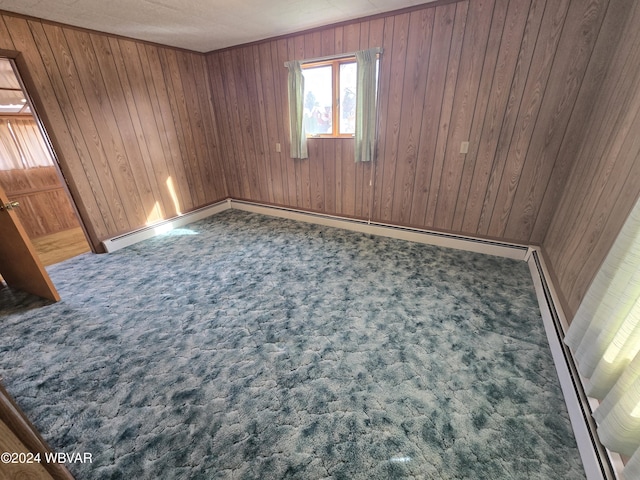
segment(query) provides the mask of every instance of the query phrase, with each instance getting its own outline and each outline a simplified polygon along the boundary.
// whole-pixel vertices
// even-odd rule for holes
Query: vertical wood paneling
[[[467,20],[468,2],[461,2],[456,4],[456,10],[449,52],[445,82],[445,88],[442,95],[442,105],[438,125],[435,154],[433,161],[431,180],[424,225],[434,226],[440,186],[447,146],[447,141],[450,124],[455,93],[455,89],[459,70],[463,38]]]
[[[202,162],[208,176],[208,181],[206,185],[206,196],[205,203],[211,203],[212,199],[219,199],[221,195],[228,198],[228,190],[222,164],[218,128],[215,122],[215,118],[212,114],[212,106],[210,94],[210,82],[206,59],[203,55],[196,54],[190,54],[191,59],[194,69],[193,79],[195,84],[194,97],[194,104],[191,110],[200,121],[199,125],[203,141],[203,148],[206,148],[207,154]],[[214,197],[212,192],[217,192]]]
[[[156,173],[166,179],[168,175],[163,153],[159,150],[160,142],[157,136],[157,130],[145,129],[140,121],[140,117],[150,113],[143,110],[145,106],[151,105],[148,101],[143,101],[143,96],[147,93],[146,84],[136,74],[142,75],[142,69],[138,55],[138,50],[133,42],[120,42],[114,38],[109,38],[109,51],[113,53],[112,57],[116,68],[127,110],[132,111],[136,115],[130,115],[131,123],[131,130],[130,134],[135,136],[135,144],[137,144],[140,157],[140,166],[139,175],[144,176],[144,187],[146,191],[146,208],[152,210],[156,209],[158,216],[165,217],[164,207],[168,198],[161,200],[160,182],[155,177]],[[126,63],[130,64],[128,69]]]
[[[527,155],[536,126],[545,127],[537,123],[537,119],[544,96],[547,92],[546,88],[558,45],[564,25],[569,4],[568,0],[547,3],[547,4],[523,95],[520,102],[520,106],[514,132],[507,155],[509,161],[505,167],[499,189],[488,232],[492,236],[500,237],[504,236],[510,216],[518,186],[521,180],[528,181],[522,178],[522,174]]]
[[[209,73],[204,55],[132,41],[3,13],[1,17],[0,46],[14,52],[22,74],[56,152],[63,173],[94,248],[100,250],[100,240],[141,227],[150,222],[225,198],[226,192],[212,107],[209,98]]]
[[[509,28],[506,20],[509,3],[502,0],[496,0],[492,17],[479,83],[468,139],[470,143],[468,153],[460,156],[463,161],[455,208],[453,215],[451,230],[461,230],[470,196],[471,183],[482,184],[482,178],[475,174],[479,147],[490,142],[489,139],[483,137],[482,132],[487,121],[486,117],[492,90],[494,91],[494,79],[501,45],[509,42],[504,30]],[[501,66],[499,70],[503,70],[505,66]],[[496,84],[495,89],[500,88]],[[451,147],[457,147],[457,143]]]
[[[62,164],[62,170],[68,178],[77,178],[77,181],[69,182],[69,187],[76,198],[87,198],[77,207],[84,218],[94,219],[85,225],[95,249],[99,237],[115,227],[109,204],[101,187],[96,169],[89,160],[90,154],[79,126],[79,120],[70,105],[70,96],[67,92],[68,87],[65,83],[65,65],[57,66],[52,50],[42,26],[36,22],[27,22],[14,17],[4,17],[6,27],[5,34],[12,37],[16,50],[22,53],[22,65],[27,64],[29,68],[20,72],[26,82],[35,92],[30,92],[33,98],[34,93],[38,94],[35,99],[42,119],[50,125],[57,125],[59,128],[49,130],[49,137],[60,150],[67,152],[69,161]]]
[[[237,174],[239,189],[238,194],[240,198],[257,198],[257,191],[252,196],[252,187],[251,180],[247,166],[248,156],[246,152],[245,145],[246,140],[241,127],[240,105],[237,103],[242,100],[243,96],[238,94],[235,76],[229,69],[233,61],[231,52],[223,57],[223,70],[224,74],[223,79],[225,92],[227,93],[226,97],[228,120],[234,127],[230,135],[230,141],[233,148],[233,160],[238,159],[237,163],[233,166]]]
[[[543,0],[531,4],[513,77],[511,83],[507,105],[502,121],[492,167],[487,188],[478,223],[477,232],[482,235],[488,235],[489,227],[497,201],[497,197],[501,192],[500,187],[504,172],[509,160],[509,150],[515,134],[515,127],[517,122],[523,94],[526,86],[533,56],[536,47],[543,15],[547,3]]]
[[[578,127],[572,116],[609,1],[605,0],[562,0],[554,3],[543,0],[464,0],[454,3],[427,5],[414,11],[393,13],[375,19],[352,22],[265,42],[249,50],[244,46],[210,54],[209,68],[223,68],[215,74],[229,82],[241,83],[240,72],[220,60],[241,51],[261,58],[252,61],[259,74],[243,74],[263,90],[250,99],[238,94],[232,101],[243,105],[264,104],[264,111],[238,122],[221,122],[220,118],[231,118],[228,93],[212,82],[214,109],[223,138],[233,138],[240,147],[233,150],[236,156],[224,164],[229,177],[269,166],[260,177],[249,198],[300,208],[386,222],[524,242],[541,241],[551,218],[559,188],[576,157],[561,158],[559,152],[569,125],[574,133]],[[347,52],[382,45],[380,77],[378,155],[374,164],[353,164],[353,140],[309,139],[310,159],[292,161],[285,150],[274,166],[273,161],[256,155],[245,143],[258,128],[269,136],[268,149],[275,140],[269,130],[271,125],[281,126],[277,133],[282,144],[287,143],[286,73],[281,64],[288,59],[309,59],[337,52]],[[268,44],[279,56],[271,55],[272,70],[281,76],[264,75]],[[272,109],[263,92],[274,89],[277,105]],[[289,185],[288,200],[274,185]],[[460,154],[461,141],[470,141],[468,154]],[[251,96],[252,85],[241,94]]]
[[[408,72],[404,77],[399,132],[399,145],[404,146],[404,150],[398,152],[397,174],[395,179],[394,192],[398,192],[394,199],[392,210],[393,218],[404,224],[409,223],[416,176],[419,144],[422,125],[425,116],[422,107],[425,103],[425,90],[424,86],[427,81],[429,61],[431,52],[431,41],[435,9],[426,9],[412,12],[409,19],[409,32],[407,52],[407,61],[414,65],[405,65]]]
[[[304,175],[309,175],[309,201],[308,208],[315,211],[324,211],[324,161],[318,161],[314,162],[306,161],[303,164],[305,168],[303,168]],[[305,56],[313,58],[322,56],[322,38],[320,30],[304,36],[304,40]],[[329,148],[329,144],[323,140],[315,139],[309,142],[311,149],[314,154],[311,158],[325,159],[324,155],[325,147]],[[305,171],[308,166],[308,173]]]
[[[540,11],[540,18],[545,3],[532,4],[527,0],[509,2],[507,13],[490,90],[487,96],[488,105],[481,125],[477,125],[471,146],[471,155],[475,155],[475,163],[463,216],[462,231],[479,231],[480,221],[492,174],[497,177],[496,159],[500,133],[509,129],[505,121],[508,117],[506,113],[510,99],[516,99],[511,90],[513,85],[517,85],[517,77],[516,70],[521,63],[526,38],[531,26],[530,19],[534,17],[535,11]]]
[[[628,16],[629,5],[624,2],[610,2],[584,79],[565,134],[558,155],[561,165],[567,165],[565,159],[572,159],[577,158],[578,152],[585,137],[585,119],[590,118],[595,106],[594,99],[598,97],[611,63],[613,48],[610,46],[619,44],[622,32],[620,26],[625,24]],[[532,240],[536,242],[543,243],[539,237],[543,229],[539,228],[543,220],[550,221],[559,204],[559,200],[565,189],[569,174],[563,175],[563,172],[553,172],[551,176],[551,194],[545,194],[540,210]],[[573,208],[580,208],[577,204]],[[566,168],[571,168],[571,164]]]
[[[266,84],[273,85],[272,80],[264,70],[261,64],[261,58],[266,62],[270,62],[270,50],[253,46],[252,49],[252,56],[248,59],[253,61],[253,67],[256,77],[257,94],[260,123],[262,129],[261,133],[262,145],[261,145],[264,168],[267,183],[266,202],[275,203],[275,196],[278,192],[274,187],[272,158],[271,151],[275,142],[275,135],[269,131],[275,126],[266,119],[275,117],[270,108],[270,98],[265,98],[264,85]],[[269,112],[273,116],[267,116]],[[263,43],[260,47],[264,47]]]
[[[486,49],[495,3],[491,0],[470,1],[462,49],[461,64],[457,79],[451,120],[444,161],[444,168],[440,182],[439,193],[434,224],[436,228],[451,230],[464,162],[464,157],[460,152],[461,142],[468,140],[475,107],[478,103],[478,89],[484,62],[486,57]]]
[[[510,218],[505,230],[505,236],[513,238],[531,238],[544,194],[557,197],[561,193],[562,185],[573,159],[558,158],[558,152],[576,101],[577,96],[607,8],[607,2],[603,0],[593,0],[589,2],[572,3],[567,15],[561,39],[555,53],[556,58],[567,59],[562,62],[554,62],[534,130],[522,171],[522,177],[528,180],[519,182],[511,211]],[[535,237],[539,240],[546,229],[550,219],[542,220]],[[548,188],[552,172],[555,172],[556,187]]]
[[[7,50],[12,51],[16,50],[16,48],[12,38],[10,35],[0,35],[0,48]],[[0,15],[0,28],[6,31],[7,27],[3,24],[5,23],[4,18]]]
[[[245,148],[245,143],[249,144],[253,140],[244,135],[240,102],[246,98],[239,85],[233,67],[237,60],[234,56],[234,52],[226,52],[223,58],[224,64],[224,76],[226,96],[228,103],[227,110],[230,114],[229,118],[233,123],[235,135],[233,137],[232,141],[238,151],[235,157],[238,161],[238,165],[242,181],[241,198],[257,198],[258,194],[247,167],[247,163],[249,156],[249,145]]]
[[[578,111],[584,111],[583,103],[589,102],[594,105],[576,154],[577,160],[568,178],[564,193],[545,237],[543,245],[569,317],[572,317],[632,207],[640,195],[640,126],[640,28],[640,5],[633,1],[633,5],[610,5],[595,49],[602,54],[608,49],[611,58],[598,95],[594,98],[589,87],[578,98]],[[611,38],[619,38],[618,49],[612,52],[609,43]],[[594,75],[599,78],[600,67],[596,65]],[[621,29],[622,19],[626,19],[626,27]],[[605,60],[599,54],[596,59]]]
[[[265,150],[270,186],[269,201],[276,204],[285,204],[285,198],[283,183],[282,164],[281,160],[282,152],[276,152],[276,143],[280,143],[282,148],[280,122],[271,120],[280,117],[277,109],[278,101],[276,95],[276,82],[274,72],[274,64],[272,47],[271,43],[262,43],[256,47],[254,62],[256,63],[256,67],[260,72],[260,85],[262,92],[264,108],[264,116],[263,118],[265,131]]]
[[[117,167],[111,171],[119,173],[118,185],[126,185],[126,190],[120,195],[133,200],[129,203],[125,202],[125,209],[130,215],[135,213],[135,217],[130,217],[129,227],[144,224],[153,210],[155,200],[142,157],[140,148],[129,112],[119,75],[109,41],[106,36],[86,34],[78,42],[85,51],[95,54],[95,62],[89,65],[90,69],[96,73],[92,84],[84,86],[86,96],[89,89],[95,92],[94,100],[100,103],[104,115],[100,119],[103,128],[99,128],[103,144],[109,149],[113,144],[113,149],[107,151],[107,155],[117,158]],[[68,37],[68,41],[71,46],[75,42]],[[84,57],[89,58],[91,54],[87,53]],[[75,55],[83,55],[77,51]]]
[[[111,45],[114,52],[114,60],[118,69],[129,110],[132,112],[131,119],[134,126],[134,130],[144,163],[145,169],[154,198],[159,207],[159,214],[173,216],[179,214],[167,188],[163,188],[171,174],[168,167],[158,128],[156,123],[142,122],[140,118],[153,118],[154,114],[150,93],[144,73],[145,67],[136,44],[130,41],[109,39]]]
[[[398,163],[398,149],[405,147],[399,145],[402,100],[403,96],[403,84],[405,72],[409,24],[409,14],[404,14],[394,17],[390,17],[385,20],[385,28],[384,49],[388,73],[380,87],[385,97],[381,107],[380,137],[379,144],[380,158],[385,159],[378,164],[377,172],[379,177],[376,183],[377,191],[374,198],[374,210],[373,217],[386,222],[392,221],[394,195]]]
[[[433,28],[429,39],[430,47],[429,63],[427,67],[428,75],[424,86],[425,92],[425,99],[422,111],[421,129],[419,135],[419,144],[416,163],[416,170],[410,220],[410,225],[424,225],[430,191],[430,187],[436,155],[436,148],[443,102],[449,55],[456,12],[456,4],[450,4],[435,8]]]
[[[204,197],[204,189],[201,178],[198,174],[198,167],[193,136],[190,126],[188,113],[185,104],[185,87],[182,83],[182,78],[176,52],[169,49],[160,49],[158,52],[164,80],[167,87],[167,97],[169,101],[171,116],[176,133],[181,156],[185,170],[186,182],[189,187],[189,204],[185,207],[188,209],[195,208],[203,203]]]
[[[170,105],[168,90],[168,85],[164,82],[163,70],[158,49],[147,45],[138,45],[141,58],[146,58],[148,62],[150,79],[147,76],[147,84],[156,94],[151,96],[151,101],[157,126],[159,130],[163,148],[169,159],[168,166],[171,175],[163,187],[167,188],[170,194],[174,195],[178,204],[175,208],[182,212],[188,211],[194,206],[186,173],[187,163],[182,161],[183,157]]]
[[[548,225],[556,210],[561,196],[565,189],[569,174],[565,169],[569,169],[573,166],[565,159],[575,159],[585,135],[585,120],[591,117],[595,104],[594,99],[599,95],[612,58],[613,45],[618,45],[623,30],[619,27],[624,24],[628,15],[629,5],[624,2],[609,2],[604,20],[601,28],[583,81],[581,85],[578,99],[575,104],[557,156],[558,163],[551,175],[549,186],[550,194],[546,194],[540,207],[532,236],[532,242],[541,244],[548,229]]]
[[[219,133],[222,144],[221,154],[222,156],[222,165],[224,169],[230,196],[238,198],[245,198],[245,188],[241,174],[241,167],[244,163],[239,160],[235,163],[235,168],[231,168],[232,161],[238,157],[237,150],[238,146],[234,140],[232,128],[220,128]],[[222,95],[222,99],[217,102],[218,122],[231,123],[234,117],[231,112],[230,103],[234,97],[227,93],[231,90],[228,82],[223,79],[222,73],[225,69],[222,56],[213,57],[209,55],[208,62],[208,67],[210,71],[210,79],[212,91],[216,91],[217,95]],[[248,176],[243,178],[248,182]]]
[[[86,99],[88,115],[87,126],[93,129],[91,133],[96,148],[100,153],[100,163],[105,177],[101,178],[103,187],[106,183],[118,209],[118,218],[122,229],[126,231],[137,225],[143,225],[146,221],[141,201],[141,197],[127,158],[118,124],[112,108],[95,52],[94,52],[89,33],[76,30],[66,30],[61,32],[60,41],[64,41],[69,57],[73,59],[78,81],[78,92]]]
[[[248,161],[250,162],[249,173],[253,190],[256,192],[258,201],[264,202],[268,201],[268,195],[265,190],[264,179],[266,178],[265,173],[265,166],[262,160],[264,153],[263,151],[262,132],[263,125],[260,123],[259,100],[257,96],[257,86],[254,80],[254,74],[249,57],[251,56],[251,47],[246,47],[239,50],[236,65],[240,68],[236,72],[240,81],[245,99],[244,101],[240,103],[243,123],[245,126],[245,135],[248,135],[249,139],[248,143],[249,149]]]
[[[180,71],[182,75],[182,83],[185,87],[185,104],[196,151],[197,172],[201,175],[204,192],[203,198],[198,207],[210,203],[210,192],[214,190],[224,192],[224,185],[215,181],[215,174],[209,159],[214,157],[215,146],[214,137],[211,133],[213,126],[210,113],[210,103],[200,95],[200,91],[208,88],[208,83],[203,65],[204,59],[201,55],[191,53],[179,56]]]

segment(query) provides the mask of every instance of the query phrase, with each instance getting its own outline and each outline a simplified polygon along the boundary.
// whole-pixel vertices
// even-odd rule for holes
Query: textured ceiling
[[[0,0],[0,10],[24,14],[71,25],[201,52],[205,52],[351,19],[367,16],[425,3],[432,0]]]

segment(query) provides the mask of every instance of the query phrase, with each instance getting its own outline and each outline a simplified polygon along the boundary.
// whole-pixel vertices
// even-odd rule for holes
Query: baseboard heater
[[[569,349],[564,343],[564,330],[552,287],[547,280],[546,268],[537,247],[452,234],[317,213],[228,198],[215,204],[103,241],[105,251],[111,252],[230,209],[235,209],[270,216],[288,219],[420,243],[504,257],[527,262],[532,276],[545,329],[578,446],[588,480],[616,480],[621,463],[616,456],[612,456],[600,442],[596,433],[596,426],[591,414],[591,408]]]
[[[421,243],[493,255],[520,260],[527,260],[531,249],[525,245],[482,239],[478,238],[382,223],[303,211],[294,209],[238,200],[229,198],[225,200],[109,239],[102,242],[106,252],[110,253],[177,228],[229,209],[236,209],[271,216],[355,231],[357,232],[394,238]]]
[[[588,480],[614,480],[618,478],[617,472],[622,471],[622,463],[619,456],[608,451],[601,443],[597,434],[597,426],[592,416],[592,407],[584,389],[582,381],[569,348],[564,342],[565,328],[552,286],[547,279],[548,275],[544,262],[538,249],[534,248],[528,262],[533,281],[535,286],[543,322],[567,407],[578,447]]]
[[[382,236],[420,243],[498,256],[520,260],[526,260],[530,253],[529,247],[525,245],[489,240],[416,228],[406,227],[396,225],[309,212],[283,207],[279,207],[251,202],[236,200],[231,200],[231,208],[260,214],[349,230],[367,234]]]
[[[120,249],[151,238],[176,228],[178,228],[221,212],[230,208],[229,200],[225,200],[186,213],[173,218],[158,222],[148,226],[102,241],[103,247],[107,253],[111,253]]]

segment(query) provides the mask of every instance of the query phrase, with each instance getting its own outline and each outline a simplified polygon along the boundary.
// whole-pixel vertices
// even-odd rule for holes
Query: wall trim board
[[[588,480],[616,480],[623,467],[620,457],[608,451],[599,441],[596,434],[596,426],[591,414],[594,408],[593,401],[584,394],[583,382],[577,371],[570,351],[563,341],[568,324],[550,273],[545,264],[540,247],[495,241],[458,235],[316,213],[228,198],[223,201],[194,211],[102,242],[106,251],[111,252],[227,210],[233,209],[270,216],[343,229],[368,234],[382,236],[420,243],[503,257],[527,262],[534,285],[545,330],[578,447]]]
[[[622,477],[620,473],[624,467],[620,456],[610,451],[601,444],[596,433],[597,426],[591,412],[597,407],[597,401],[586,396],[584,385],[584,380],[577,371],[570,348],[563,343],[568,323],[560,304],[558,296],[539,248],[535,247],[527,261],[535,288],[543,323],[574,433],[585,471],[588,480],[614,480]]]

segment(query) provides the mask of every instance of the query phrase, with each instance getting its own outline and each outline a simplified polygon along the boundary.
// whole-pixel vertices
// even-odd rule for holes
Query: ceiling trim
[[[12,12],[0,9],[0,15],[5,16],[10,16],[24,19],[24,20],[37,22],[74,30],[92,34],[106,36],[114,38],[137,42],[163,48],[165,48],[200,55],[205,55],[209,52],[201,52],[194,50],[159,43],[147,40],[140,39],[97,30],[45,19],[39,17]],[[10,58],[6,55],[0,55],[5,57]],[[7,50],[0,50],[0,53]]]
[[[205,55],[246,47],[257,45],[268,42],[275,41],[302,35],[311,34],[329,28],[336,28],[355,23],[374,20],[387,17],[409,13],[416,11],[454,3],[464,2],[469,0],[425,0],[425,3],[389,11],[328,24],[295,32],[275,36],[203,52],[189,49],[131,37],[73,25],[29,15],[7,11],[0,9],[0,15],[15,17],[24,19],[28,21],[38,22],[83,32],[127,40],[164,48],[200,55]]]
[[[366,16],[355,18],[295,32],[266,38],[213,50],[206,52],[206,54],[225,52],[233,49],[253,46],[268,42],[280,40],[302,35],[310,34],[330,28],[336,28],[356,23],[375,20],[381,18],[409,13],[416,11],[454,3],[459,3],[471,0],[431,0],[421,4]]]

